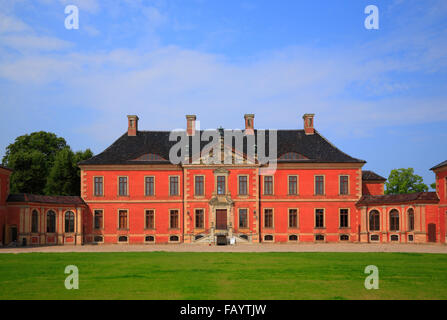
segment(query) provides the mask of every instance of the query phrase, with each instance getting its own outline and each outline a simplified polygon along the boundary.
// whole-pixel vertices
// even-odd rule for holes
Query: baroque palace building
[[[362,171],[365,161],[354,158],[341,151],[322,136],[314,127],[314,114],[304,114],[304,130],[267,130],[262,139],[261,130],[254,129],[254,114],[246,114],[241,147],[236,147],[236,138],[226,141],[226,130],[217,129],[217,138],[210,138],[206,131],[196,130],[196,116],[187,116],[187,129],[181,133],[188,142],[181,148],[183,153],[173,152],[180,139],[171,139],[169,131],[139,131],[137,116],[128,116],[128,130],[105,151],[79,164],[81,171],[81,197],[65,196],[46,196],[26,194],[9,194],[9,179],[13,170],[0,166],[0,245],[45,245],[191,243],[222,244],[237,242],[246,243],[352,242],[407,243],[446,242],[447,196],[447,160],[432,168],[436,176],[436,191],[398,195],[384,195],[384,178],[371,171]],[[274,153],[270,149],[276,141],[274,164],[260,162],[259,151],[264,146],[271,160]],[[172,161],[173,153],[183,160],[178,163]],[[231,160],[214,162],[210,159]]]

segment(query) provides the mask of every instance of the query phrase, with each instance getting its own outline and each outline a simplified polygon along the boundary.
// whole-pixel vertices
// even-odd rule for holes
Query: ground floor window
[[[322,209],[316,209],[315,212],[315,228],[323,228],[324,226],[324,210]]]
[[[56,231],[56,215],[54,211],[50,210],[47,214],[47,233],[55,233]]]
[[[204,210],[202,209],[196,209],[195,212],[195,228],[198,229],[203,229],[204,227]]]
[[[289,241],[298,241],[298,236],[296,235],[289,235]]]
[[[340,235],[340,240],[343,241],[349,241],[349,235],[343,234],[345,235]]]
[[[146,210],[145,213],[145,228],[148,229],[155,229],[155,214],[154,210]]]
[[[119,236],[118,241],[119,242],[128,242],[128,237],[126,236]]]
[[[248,228],[248,218],[247,209],[239,209],[239,228],[245,229],[243,228]]]
[[[273,235],[265,235],[264,237],[264,241],[273,241],[274,237],[273,239]]]
[[[371,241],[379,241],[380,237],[379,239],[379,235],[374,234],[376,235],[371,235],[370,238]]]
[[[390,217],[390,230],[393,231],[398,231],[399,229],[399,213],[396,209],[392,209],[394,210],[391,210],[389,215]]]
[[[119,229],[123,230],[127,230],[128,228],[128,214],[127,210],[119,210]]]
[[[94,242],[100,242],[98,243],[103,242],[103,236],[94,236]]]
[[[297,228],[298,226],[298,214],[297,209],[289,209],[289,228]]]
[[[265,209],[264,212],[264,227],[267,228],[273,228],[273,209]]]
[[[145,237],[145,242],[155,242],[155,237],[151,235],[149,235]]]
[[[323,241],[325,240],[325,236],[321,234],[317,234],[316,236],[315,234],[315,240],[318,241]]]
[[[94,227],[97,231],[98,230],[103,228],[103,210],[94,210]]]
[[[339,218],[340,219],[339,224],[340,228],[348,228],[349,226],[349,210],[347,209],[340,209]]]
[[[173,229],[178,229],[179,227],[179,214],[178,210],[170,210],[170,228]]]
[[[170,236],[169,239],[170,242],[179,242],[179,237],[175,235],[174,236]]]
[[[73,212],[71,211],[69,211],[65,213],[65,232],[68,233],[74,233],[75,225],[74,227],[75,221],[75,216]]]
[[[391,235],[390,239],[391,237],[391,241],[399,241],[399,236],[397,235]]]

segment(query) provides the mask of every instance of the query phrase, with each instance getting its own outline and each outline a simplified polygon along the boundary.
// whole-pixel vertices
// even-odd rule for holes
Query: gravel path
[[[440,253],[447,254],[447,245],[432,244],[341,244],[337,243],[331,244],[325,244],[301,243],[299,244],[239,244],[235,246],[213,246],[194,244],[145,245],[95,245],[73,246],[51,246],[18,248],[0,248],[0,253],[10,253],[51,252],[151,252],[155,251],[176,252],[401,252],[424,253]]]

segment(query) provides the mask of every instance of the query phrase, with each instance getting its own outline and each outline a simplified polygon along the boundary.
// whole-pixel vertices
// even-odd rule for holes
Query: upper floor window
[[[267,195],[272,195],[273,193],[273,176],[264,176],[264,194]]]
[[[173,229],[178,229],[179,227],[179,214],[178,210],[170,210],[170,228]]]
[[[414,229],[414,209],[410,208],[408,211],[408,231],[413,231]]]
[[[264,227],[267,228],[273,228],[273,209],[264,209]]]
[[[38,212],[35,210],[33,210],[32,215],[32,228],[31,232],[33,233],[37,233],[38,231]]]
[[[195,195],[198,196],[203,196],[204,194],[204,176],[195,176]]]
[[[118,224],[119,229],[123,230],[127,230],[128,228],[128,214],[127,210],[119,210],[119,226]]]
[[[127,196],[128,194],[128,178],[126,177],[119,177],[119,196]]]
[[[173,196],[179,195],[179,178],[176,176],[172,176],[174,177],[170,177],[170,195]]]
[[[389,215],[390,219],[390,230],[393,231],[398,231],[399,229],[399,213],[396,209],[392,209],[394,210],[391,210]]]
[[[248,183],[248,177],[246,176],[239,176],[239,195],[247,195],[248,193],[248,187],[247,189]]]
[[[204,227],[204,213],[203,209],[196,209],[195,212],[195,228],[199,229],[203,229]]]
[[[298,226],[298,214],[297,209],[289,209],[289,228],[297,228]]]
[[[47,212],[47,233],[55,233],[56,231],[56,215],[54,211],[51,210]]]
[[[154,196],[155,192],[155,178],[152,176],[148,176],[150,177],[145,177],[145,195],[148,196]]]
[[[65,232],[68,233],[73,233],[75,228],[75,216],[73,212],[71,211],[69,211],[65,213]]]
[[[97,209],[99,210],[94,210],[94,229],[98,230],[103,228],[103,210],[101,210]]]
[[[324,195],[324,176],[315,176],[315,194],[318,195]]]
[[[298,177],[296,176],[289,176],[288,191],[289,195],[297,195],[298,193]]]
[[[369,215],[369,230],[372,231],[379,231],[380,229],[380,215],[378,211],[376,210],[372,210]]]
[[[94,177],[94,195],[97,196],[103,196],[103,177]]]
[[[339,189],[340,195],[348,195],[349,193],[349,176],[341,176],[339,177],[340,181],[339,183],[340,191]]]
[[[248,228],[248,213],[247,209],[239,209],[239,228]]]
[[[225,194],[226,190],[226,185],[225,176],[217,176],[217,194],[221,195]]]
[[[340,219],[339,224],[340,228],[345,228],[349,227],[349,210],[347,209],[340,209],[339,218]]]
[[[316,209],[315,212],[315,227],[318,228],[324,228],[324,210],[322,209]]]
[[[145,213],[145,228],[148,229],[155,229],[155,214],[154,210],[146,210]]]

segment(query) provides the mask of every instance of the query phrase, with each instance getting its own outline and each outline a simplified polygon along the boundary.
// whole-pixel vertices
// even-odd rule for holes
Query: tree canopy
[[[2,164],[14,170],[11,176],[11,193],[26,193],[50,195],[80,195],[80,171],[77,165],[78,162],[89,158],[93,156],[92,152],[88,149],[74,153],[67,144],[64,138],[58,137],[53,133],[40,131],[18,137],[15,141],[6,148],[6,153],[2,160]]]
[[[385,194],[403,194],[421,192],[425,192],[429,189],[427,185],[423,182],[423,178],[420,176],[415,174],[413,168],[401,168],[392,170],[390,174],[386,183],[386,187]]]

